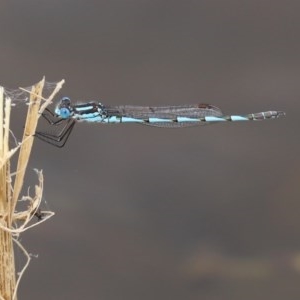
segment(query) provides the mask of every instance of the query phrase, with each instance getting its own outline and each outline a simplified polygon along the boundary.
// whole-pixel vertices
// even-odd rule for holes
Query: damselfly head
[[[64,118],[62,119],[67,119],[71,117],[72,113],[73,110],[71,106],[71,102],[70,98],[66,97],[63,97],[60,101],[60,102],[57,106],[55,110],[55,114],[59,117]]]

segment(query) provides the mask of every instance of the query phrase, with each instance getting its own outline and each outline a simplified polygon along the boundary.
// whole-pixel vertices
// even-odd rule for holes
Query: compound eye
[[[68,97],[63,97],[61,100],[61,105],[65,106],[69,106],[71,102],[70,98]]]
[[[59,116],[64,119],[68,119],[70,117],[71,113],[69,109],[64,107],[60,108],[59,112]]]

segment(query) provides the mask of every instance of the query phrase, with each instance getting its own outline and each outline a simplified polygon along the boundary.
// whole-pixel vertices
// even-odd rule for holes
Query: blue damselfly
[[[151,107],[126,105],[116,106],[109,106],[94,102],[73,105],[69,97],[63,97],[55,109],[54,113],[48,109],[44,111],[43,116],[49,124],[56,126],[63,124],[62,128],[58,134],[52,134],[45,132],[36,132],[35,136],[44,141],[58,147],[63,147],[68,139],[76,122],[86,122],[106,124],[127,123],[134,123],[151,126],[170,128],[177,128],[211,124],[221,122],[250,121],[254,121],[277,118],[286,114],[281,111],[271,111],[254,113],[243,115],[224,115],[218,107],[207,104],[167,106],[155,106]]]

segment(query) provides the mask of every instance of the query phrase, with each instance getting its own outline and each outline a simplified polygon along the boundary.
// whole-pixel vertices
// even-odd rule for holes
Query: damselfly
[[[54,113],[47,108],[43,114],[43,116],[50,125],[57,126],[63,124],[62,128],[57,134],[53,134],[45,132],[36,132],[35,136],[44,141],[58,147],[63,147],[68,139],[76,122],[89,122],[105,124],[128,123],[134,123],[152,126],[170,128],[188,127],[193,126],[211,124],[219,122],[234,121],[253,121],[277,118],[286,114],[281,111],[271,111],[254,113],[243,115],[224,115],[220,109],[212,105],[205,104],[167,106],[150,107],[125,105],[121,106],[108,106],[95,102],[90,102],[83,104],[73,105],[69,97],[63,97],[55,109]]]

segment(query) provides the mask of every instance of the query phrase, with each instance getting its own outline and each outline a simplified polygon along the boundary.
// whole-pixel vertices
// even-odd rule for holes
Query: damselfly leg
[[[53,112],[48,109],[45,110],[47,111],[42,114],[42,115],[45,120],[52,126],[56,126],[54,127],[58,129],[58,132],[53,131],[55,132],[49,133],[51,132],[36,131],[35,136],[41,140],[59,148],[62,148],[66,143],[74,127],[76,121],[73,119],[69,119],[57,118],[54,114]]]
[[[44,112],[42,113],[42,117],[51,125],[58,125],[62,123],[62,122],[66,120],[65,119],[55,116],[55,115],[52,111],[47,108],[46,108]]]

